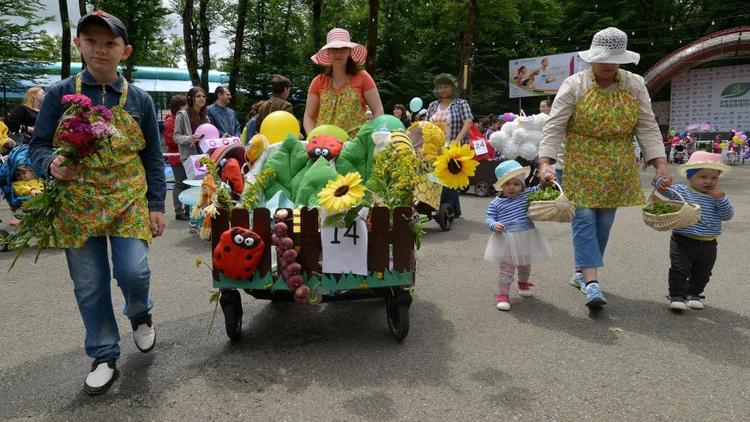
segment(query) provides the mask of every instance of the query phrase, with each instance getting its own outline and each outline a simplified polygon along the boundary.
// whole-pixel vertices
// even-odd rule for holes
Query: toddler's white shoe
[[[687,309],[688,305],[684,299],[685,298],[679,297],[671,297],[670,299],[669,297],[670,304],[670,308],[673,310],[677,310],[681,311]]]
[[[521,297],[528,298],[533,296],[534,294],[532,288],[534,284],[530,282],[519,282],[518,284],[519,294]]]
[[[700,310],[704,309],[704,305],[701,299],[704,299],[700,296],[688,296],[687,301],[687,307],[692,308],[690,309]]]
[[[509,295],[505,294],[496,294],[495,298],[497,302],[496,306],[497,310],[508,311],[512,308],[509,302]]]

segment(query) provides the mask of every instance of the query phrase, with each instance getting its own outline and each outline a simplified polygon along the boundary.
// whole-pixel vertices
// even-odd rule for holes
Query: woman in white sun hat
[[[303,124],[306,132],[310,132],[317,126],[328,124],[336,125],[351,134],[356,134],[357,129],[366,122],[366,106],[371,110],[373,118],[383,114],[383,106],[375,82],[368,72],[357,67],[366,61],[367,51],[365,46],[351,42],[350,33],[344,29],[335,28],[327,33],[327,43],[310,59],[315,63],[328,68],[325,72],[316,76],[309,86]]]
[[[565,170],[564,179],[567,197],[578,206],[572,225],[575,265],[576,271],[570,282],[586,295],[586,305],[593,308],[607,303],[598,282],[598,268],[603,266],[603,257],[617,208],[640,205],[645,202],[637,164],[633,157],[632,133],[636,135],[646,162],[656,169],[655,179],[662,186],[672,185],[659,129],[652,110],[650,97],[642,77],[619,68],[621,64],[638,64],[640,54],[627,50],[627,35],[619,29],[610,27],[594,34],[590,49],[579,54],[581,58],[591,64],[591,68],[568,77],[563,83],[554,100],[549,118],[543,130],[543,137],[539,148],[540,176],[548,181],[556,178],[553,165],[560,152],[564,156]]]

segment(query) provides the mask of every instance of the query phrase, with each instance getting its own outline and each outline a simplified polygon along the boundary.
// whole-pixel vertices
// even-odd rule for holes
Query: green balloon
[[[372,121],[371,125],[374,129],[376,131],[385,127],[386,128],[391,131],[398,130],[405,131],[406,129],[403,123],[399,119],[392,115],[385,114],[379,116]]]
[[[341,140],[342,142],[346,142],[348,139],[348,135],[346,131],[339,127],[334,125],[329,124],[326,124],[315,127],[307,136],[307,140],[311,139],[316,136],[322,135],[335,137]]]

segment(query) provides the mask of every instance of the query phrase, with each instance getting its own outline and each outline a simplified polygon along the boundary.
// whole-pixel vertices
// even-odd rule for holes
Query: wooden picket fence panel
[[[398,272],[414,272],[416,263],[415,254],[415,237],[407,220],[413,215],[413,209],[409,207],[398,207],[393,210],[393,225],[391,225],[390,210],[385,207],[370,208],[371,222],[371,229],[368,233],[368,271],[372,274],[384,273],[388,270],[392,252],[393,266],[392,270]],[[271,229],[272,225],[270,210],[266,208],[255,208],[253,212],[253,228],[250,227],[250,216],[248,211],[243,209],[233,209],[230,216],[225,212],[220,212],[211,222],[211,252],[215,248],[222,233],[232,227],[252,228],[266,244],[264,255],[256,272],[263,277],[271,271]],[[289,228],[289,235],[293,240],[298,253],[297,261],[302,266],[302,270],[309,278],[314,273],[320,273],[322,248],[320,235],[318,209],[305,207],[300,210],[301,222],[299,233],[293,233],[292,226],[293,212],[289,210],[286,222]],[[213,277],[215,281],[219,279],[218,270],[214,270]]]

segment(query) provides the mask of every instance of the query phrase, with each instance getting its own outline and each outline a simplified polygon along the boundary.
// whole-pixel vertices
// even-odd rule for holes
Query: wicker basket
[[[566,197],[559,183],[552,181],[561,193],[555,200],[549,201],[531,201],[528,208],[528,214],[531,220],[536,221],[543,221],[567,223],[572,221],[575,213],[575,207]]]
[[[656,189],[652,192],[642,213],[644,222],[648,226],[658,231],[668,231],[674,229],[683,228],[695,224],[700,220],[701,212],[699,205],[688,203],[681,194],[670,188],[666,188],[675,194],[680,200],[673,200],[665,197],[659,194]],[[654,204],[667,204],[679,207],[678,211],[673,213],[656,215],[646,212],[645,209]]]

